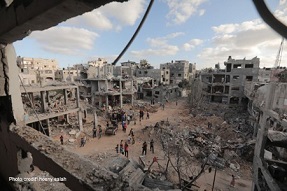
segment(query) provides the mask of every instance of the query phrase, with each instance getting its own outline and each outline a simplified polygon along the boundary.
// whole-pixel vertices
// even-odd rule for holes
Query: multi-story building
[[[169,69],[170,71],[170,84],[177,84],[184,80],[189,80],[190,76],[190,71],[192,71],[192,64],[189,63],[189,61],[183,60],[178,60],[170,63],[160,64],[160,69],[162,70]],[[194,71],[195,73],[195,70]]]
[[[248,99],[248,109],[254,130],[254,136],[257,136],[253,163],[253,191],[278,190],[287,190],[287,114],[287,83],[277,82],[263,83],[247,82],[245,86],[245,94]]]
[[[259,58],[256,57],[250,60],[243,59],[239,60],[231,59],[231,55],[225,63],[224,61],[225,69],[217,69],[213,70],[205,71],[200,74],[201,81],[203,82],[203,88],[206,96],[209,101],[213,102],[217,102],[231,104],[238,104],[242,103],[245,99],[244,90],[244,85],[246,81],[254,81],[252,82],[258,81],[259,67]]]
[[[20,76],[23,81],[26,85],[34,84],[34,83],[38,84],[46,82],[55,80],[55,71],[58,70],[58,64],[56,60],[52,59],[32,58],[22,57],[18,57],[17,59],[17,63],[20,69]]]
[[[117,76],[114,75],[115,66],[107,63],[96,65],[89,65],[88,69],[80,72],[86,72],[87,78],[79,80],[85,85],[79,87],[81,96],[88,99],[93,106],[100,106],[98,107],[106,106],[104,107],[113,106],[118,106],[122,107],[123,103],[133,103],[134,95],[136,91],[135,84],[133,80],[132,76],[128,77],[127,76],[133,73],[126,73],[126,76],[119,75]],[[118,73],[122,75],[122,72]],[[125,67],[129,68],[128,66]]]
[[[80,79],[80,70],[76,68],[72,67],[68,67],[67,69],[63,68],[64,69],[55,71],[55,80],[60,81],[68,81],[72,82],[78,79],[79,77]]]

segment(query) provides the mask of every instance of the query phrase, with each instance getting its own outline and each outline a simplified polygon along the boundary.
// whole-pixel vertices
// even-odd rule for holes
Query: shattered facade
[[[80,130],[83,130],[82,119],[82,113],[79,102],[79,91],[77,86],[58,86],[34,87],[29,87],[21,86],[22,100],[25,113],[23,117],[23,120],[25,124],[43,133],[48,136],[51,134],[51,127],[57,127],[58,122],[69,123],[71,118],[75,118],[78,124]]]
[[[249,100],[248,105],[248,110],[252,120],[253,120],[254,135],[257,135],[256,142],[255,153],[253,162],[254,190],[258,191],[273,190],[287,190],[287,117],[287,84],[279,82],[275,83],[264,84],[252,83],[244,87],[247,96]]]
[[[17,64],[20,69],[20,74],[19,72],[20,77],[25,85],[39,84],[41,83],[42,84],[48,81],[52,81],[55,80],[55,73],[58,68],[58,64],[56,60],[52,59],[32,58],[22,57],[18,57],[17,60]]]
[[[208,100],[212,102],[215,102],[231,104],[240,104],[245,101],[244,88],[245,82],[248,81],[254,82],[258,81],[259,65],[259,58],[256,57],[250,60],[243,59],[239,60],[236,60],[229,57],[227,61],[223,64],[227,67],[224,69],[218,69],[206,71],[201,73],[200,77],[203,84],[204,93]]]
[[[179,83],[184,80],[189,80],[190,78],[190,71],[192,74],[195,73],[195,65],[192,64],[185,60],[177,60],[175,61],[170,63],[160,64],[160,69],[162,70],[169,69],[170,71],[170,81],[169,79],[170,84],[174,84],[175,85]]]
[[[19,178],[24,176],[29,177],[31,161],[33,161],[33,166],[38,167],[39,169],[48,173],[53,177],[66,177],[67,181],[63,182],[66,186],[66,190],[70,189],[77,190],[112,190],[123,189],[124,185],[117,175],[103,168],[99,165],[90,161],[84,159],[62,147],[48,137],[24,124],[24,111],[22,101],[18,71],[16,53],[12,43],[25,37],[32,31],[47,29],[69,18],[77,16],[111,2],[113,0],[103,0],[94,2],[88,1],[45,1],[33,0],[28,2],[19,0],[21,1],[6,1],[1,2],[0,11],[1,11],[0,48],[0,117],[0,154],[1,158],[0,167],[0,173],[1,179],[8,183],[3,188],[1,183],[1,189],[30,190],[42,190],[41,182],[21,182],[9,181],[9,177]],[[22,19],[15,20],[15,16]],[[125,0],[119,0],[116,2],[122,2]],[[33,84],[29,80],[27,84]],[[47,76],[43,74],[39,77]],[[44,93],[47,90],[43,89]],[[51,15],[54,15],[52,19]]]

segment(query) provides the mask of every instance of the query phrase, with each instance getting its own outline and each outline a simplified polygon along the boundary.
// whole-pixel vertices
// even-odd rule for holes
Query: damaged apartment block
[[[226,68],[221,70],[218,63],[215,70],[209,69],[205,71],[200,74],[201,81],[203,82],[203,88],[205,96],[207,101],[214,102],[232,104],[238,104],[245,103],[246,101],[244,93],[244,87],[245,81],[257,81],[258,77],[259,69],[259,58],[256,57],[250,60],[242,59],[238,60],[232,59],[230,55],[228,59],[224,64]]]
[[[255,153],[253,164],[254,170],[254,190],[262,191],[271,190],[287,190],[287,97],[286,93],[287,89],[287,84],[279,81],[269,83],[247,82],[245,88],[245,94],[248,98],[248,110],[253,121],[254,134],[257,134]]]
[[[58,85],[59,86],[33,87],[29,87],[21,86],[22,100],[24,107],[25,112],[24,119],[25,124],[32,127],[37,130],[49,136],[51,133],[51,126],[57,127],[57,123],[67,123],[69,124],[71,120],[75,122],[76,120],[76,124],[82,132],[83,128],[82,119],[82,110],[79,103],[79,90],[77,86],[72,85],[68,86]]]

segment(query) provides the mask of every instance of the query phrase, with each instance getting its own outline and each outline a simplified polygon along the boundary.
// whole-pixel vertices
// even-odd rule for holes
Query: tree
[[[189,146],[189,139],[186,135],[186,130],[182,131],[182,130],[175,131],[165,128],[161,128],[160,131],[159,136],[167,161],[165,170],[164,174],[168,174],[169,170],[172,169],[177,173],[178,185],[180,189],[186,189],[193,185],[194,187],[194,182],[205,172],[207,160],[201,165],[199,169],[195,167],[195,163],[191,163],[191,161],[194,161],[195,157],[191,151],[191,149]]]

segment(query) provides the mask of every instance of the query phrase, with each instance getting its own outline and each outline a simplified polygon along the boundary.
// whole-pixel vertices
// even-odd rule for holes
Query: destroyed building
[[[56,124],[59,122],[64,122],[69,123],[71,117],[76,118],[80,130],[83,130],[82,117],[82,113],[79,102],[79,90],[77,86],[69,85],[66,86],[60,85],[56,86],[36,87],[29,87],[21,86],[21,95],[25,113],[24,116],[24,121],[25,125],[29,126],[39,131],[48,136],[51,134],[51,126],[57,126]]]
[[[72,67],[68,67],[67,69],[63,68],[62,70],[56,70],[55,73],[55,80],[60,81],[60,82],[64,81],[67,82],[65,81],[73,82],[79,78],[80,78],[80,69]]]
[[[265,66],[264,68],[260,69],[262,68],[259,69],[258,81],[261,82],[275,82],[279,81],[278,74],[286,69],[286,67],[267,68]]]
[[[248,99],[248,111],[253,122],[254,134],[257,138],[253,163],[253,182],[254,180],[253,190],[263,191],[268,190],[287,190],[287,116],[287,97],[286,93],[287,89],[287,83],[277,82],[266,83],[250,82],[246,82],[245,89],[245,94]]]
[[[164,64],[160,64],[160,69],[162,70],[169,69],[170,71],[170,81],[169,79],[170,84],[175,84],[175,85],[183,81],[184,80],[190,80],[190,76],[195,77],[195,72],[196,72],[195,68],[195,64],[189,63],[189,61],[183,60],[177,60],[175,61],[169,62]]]
[[[18,71],[16,53],[12,43],[16,41],[24,38],[31,33],[31,31],[48,29],[69,18],[77,16],[111,2],[113,0],[91,1],[80,1],[76,0],[68,1],[38,1],[40,0],[24,1],[1,1],[0,6],[1,17],[0,18],[1,27],[0,32],[0,63],[0,139],[1,143],[0,148],[0,152],[1,160],[0,165],[1,189],[12,188],[18,190],[20,188],[24,190],[43,190],[41,186],[41,182],[21,182],[9,181],[9,177],[20,178],[24,176],[32,178],[29,174],[32,165],[39,168],[41,171],[45,171],[53,177],[66,177],[65,186],[73,190],[113,190],[124,187],[117,174],[111,172],[90,161],[84,159],[62,147],[48,137],[34,129],[24,124],[24,115]],[[36,92],[44,92],[50,90],[44,89],[40,89]],[[122,2],[125,0],[119,0],[116,2]]]
[[[237,60],[229,56],[228,60],[224,64],[226,69],[220,69],[218,68],[214,70],[211,69],[206,71],[201,72],[200,78],[203,83],[203,87],[205,98],[206,96],[207,101],[231,104],[240,104],[245,102],[246,100],[244,93],[244,89],[245,81],[249,81],[254,82],[258,81],[259,67],[259,58],[256,57],[250,60],[242,59]]]
[[[56,60],[52,59],[35,58],[21,57],[17,57],[17,64],[20,69],[20,73],[19,74],[25,85],[39,84],[43,84],[45,82],[51,81],[55,80],[55,73],[58,68],[58,64]]]

